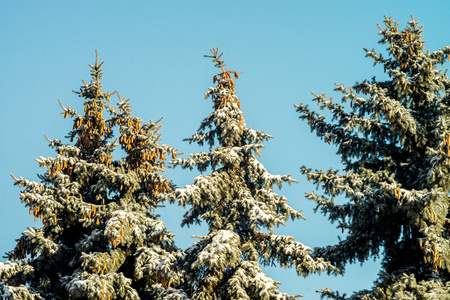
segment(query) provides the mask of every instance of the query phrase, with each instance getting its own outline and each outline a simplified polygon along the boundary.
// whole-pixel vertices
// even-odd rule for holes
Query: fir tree
[[[73,144],[47,139],[56,151],[56,157],[41,157],[35,160],[47,171],[39,176],[40,183],[13,177],[17,186],[25,188],[20,194],[21,201],[30,208],[30,213],[43,222],[43,228],[28,228],[18,240],[15,248],[7,254],[8,261],[0,264],[1,295],[5,298],[24,299],[138,299],[164,298],[177,299],[185,298],[184,293],[176,288],[183,275],[173,266],[180,254],[173,241],[173,236],[154,212],[162,196],[174,188],[171,183],[163,174],[167,153],[176,154],[176,149],[159,144],[160,139],[158,122],[145,123],[139,118],[132,116],[129,99],[121,98],[117,92],[102,92],[102,64],[96,59],[95,65],[90,65],[92,80],[82,86],[78,94],[84,101],[84,116],[71,108],[62,106],[64,117],[74,118],[73,129],[68,136]],[[119,145],[126,155],[122,159],[115,159],[113,153]],[[107,104],[115,93],[119,99],[118,108]],[[109,119],[102,116],[105,112],[109,113]],[[114,135],[113,128],[120,129]]]
[[[192,154],[187,158],[179,158],[173,161],[174,165],[189,169],[196,168],[202,172],[212,168],[211,174],[196,177],[193,184],[176,190],[168,198],[190,208],[184,215],[182,225],[198,224],[205,220],[210,232],[184,251],[183,263],[189,285],[185,286],[186,291],[191,299],[293,299],[297,297],[278,291],[279,283],[262,272],[261,265],[272,265],[276,263],[283,267],[295,267],[298,274],[306,276],[311,273],[324,271],[335,272],[335,267],[321,259],[313,259],[311,255],[312,249],[296,241],[292,237],[274,234],[273,228],[284,224],[289,218],[296,219],[303,218],[300,211],[296,211],[289,206],[286,198],[278,195],[272,190],[274,185],[281,187],[283,182],[296,182],[288,175],[271,175],[257,159],[255,155],[260,155],[263,141],[272,137],[268,134],[246,127],[240,103],[235,91],[234,77],[239,78],[238,72],[227,70],[217,49],[213,49],[211,58],[220,71],[212,79],[217,86],[209,89],[204,99],[212,98],[215,110],[202,121],[199,130],[187,141],[210,146],[210,152]]]
[[[450,58],[450,46],[433,52],[424,49],[425,42],[422,38],[422,28],[417,20],[412,19],[403,31],[398,29],[398,24],[390,18],[385,18],[385,29],[379,26],[381,38],[380,43],[387,46],[388,57],[365,48],[366,55],[374,60],[374,64],[381,64],[389,77],[385,80],[366,80],[348,88],[337,84],[335,90],[343,94],[340,105],[322,94],[314,99],[322,110],[328,110],[333,116],[331,122],[302,104],[297,106],[301,118],[306,120],[313,131],[326,142],[336,145],[345,170],[340,174],[338,170],[314,171],[302,166],[302,172],[319,187],[323,189],[324,193],[310,192],[307,197],[317,202],[317,208],[326,214],[331,222],[338,222],[341,229],[349,234],[337,244],[317,249],[316,253],[343,268],[346,263],[362,262],[372,257],[382,256],[382,269],[373,289],[356,292],[350,299],[450,299],[449,193],[450,137],[450,82],[448,76],[438,67]],[[327,288],[322,294],[335,299],[345,299]],[[342,204],[336,204],[333,200],[340,196],[348,199]]]

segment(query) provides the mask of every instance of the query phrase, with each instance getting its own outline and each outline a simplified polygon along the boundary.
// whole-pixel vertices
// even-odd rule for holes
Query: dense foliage
[[[450,47],[431,52],[425,49],[425,42],[422,38],[422,28],[417,20],[412,19],[402,31],[391,18],[385,18],[385,28],[380,28],[381,44],[387,45],[388,56],[384,57],[373,50],[366,50],[367,56],[373,59],[375,64],[381,64],[389,78],[385,80],[366,80],[348,88],[337,84],[335,90],[342,93],[341,104],[334,102],[323,94],[314,99],[322,110],[328,110],[332,116],[331,121],[309,109],[307,105],[299,104],[297,109],[313,131],[326,142],[336,145],[344,167],[343,174],[334,169],[313,171],[305,166],[301,171],[325,193],[311,192],[307,197],[317,202],[317,208],[349,234],[336,245],[316,249],[316,254],[343,268],[346,263],[366,260],[371,257],[382,256],[382,270],[373,289],[357,292],[350,299],[448,299],[450,292],[449,194],[450,148],[450,82],[448,76],[439,67],[450,58]],[[345,299],[327,289],[322,294],[337,299]],[[334,199],[344,196],[348,201],[343,204],[335,204]]]
[[[343,95],[337,103],[323,94],[314,97],[321,110],[326,110],[331,120],[302,104],[296,106],[300,116],[321,139],[336,146],[344,169],[315,170],[302,166],[301,171],[320,191],[307,192],[307,197],[317,203],[316,209],[322,212],[346,234],[337,244],[313,249],[287,236],[276,234],[275,229],[290,219],[303,219],[302,213],[288,206],[286,197],[276,194],[273,188],[296,182],[290,175],[271,175],[258,159],[262,153],[263,143],[273,136],[246,126],[235,84],[240,74],[227,68],[216,48],[208,56],[219,70],[204,97],[213,101],[213,111],[202,121],[198,131],[186,141],[209,147],[209,151],[177,158],[177,149],[160,144],[159,122],[145,122],[131,114],[129,99],[121,98],[118,92],[102,92],[102,62],[91,65],[91,82],[84,82],[78,94],[83,100],[84,114],[61,104],[64,118],[73,118],[73,127],[64,141],[46,138],[56,153],[54,157],[39,157],[36,161],[45,169],[37,182],[11,176],[22,190],[19,197],[40,225],[26,229],[0,266],[0,299],[294,299],[299,296],[281,292],[279,283],[263,272],[263,266],[293,267],[301,277],[323,272],[335,274],[344,270],[348,263],[363,262],[371,258],[381,257],[382,269],[373,288],[356,292],[349,298],[329,289],[321,290],[322,296],[337,299],[450,299],[450,217],[449,213],[450,171],[450,79],[440,67],[450,58],[450,46],[432,52],[426,50],[419,21],[412,19],[402,31],[391,18],[385,18],[383,29],[380,25],[381,45],[387,45],[388,55],[384,56],[374,50],[366,50],[366,55],[382,66],[386,75],[384,80],[370,79],[346,88],[342,83],[334,89]],[[171,234],[155,212],[164,200],[188,208],[181,221],[182,227],[206,223],[209,232],[184,250],[176,248]],[[190,185],[178,189],[163,174],[168,163],[186,170],[195,168],[201,172]],[[110,104],[113,95],[118,97],[117,107]]]
[[[0,264],[0,279],[3,287],[0,291],[2,298],[30,299],[116,299],[183,298],[184,293],[175,289],[184,276],[173,267],[180,252],[174,245],[173,236],[154,212],[162,195],[174,189],[171,183],[163,174],[167,153],[175,157],[176,149],[157,143],[160,139],[158,132],[160,125],[151,121],[147,123],[132,115],[129,103],[116,92],[112,93],[102,91],[102,65],[96,60],[95,65],[90,65],[92,80],[82,86],[78,94],[84,101],[84,116],[71,108],[62,106],[64,117],[74,118],[73,128],[68,135],[72,144],[49,139],[50,144],[56,151],[56,157],[41,157],[35,160],[46,170],[40,177],[40,183],[13,177],[17,185],[24,188],[20,195],[21,201],[30,208],[30,213],[42,221],[43,226],[38,228],[28,228],[18,240],[15,248],[7,254],[8,261]],[[115,159],[113,154],[119,144],[125,154],[122,159]],[[115,93],[119,99],[118,108],[109,105],[110,99]],[[104,112],[109,113],[110,118],[104,118]]]
[[[337,268],[320,258],[314,259],[311,255],[311,249],[289,236],[278,235],[273,231],[275,226],[284,225],[289,218],[296,219],[303,218],[300,212],[287,205],[287,199],[273,192],[273,186],[281,187],[283,182],[290,183],[294,181],[289,175],[271,175],[257,159],[263,147],[261,143],[272,137],[264,132],[247,127],[238,97],[236,96],[234,78],[240,78],[236,71],[227,70],[217,49],[213,49],[210,57],[220,72],[212,78],[216,86],[209,88],[205,95],[205,99],[211,98],[214,105],[214,111],[202,121],[198,132],[186,140],[202,145],[208,144],[211,151],[193,154],[188,158],[178,158],[172,163],[189,169],[196,168],[203,172],[211,170],[209,174],[196,177],[193,184],[177,190],[167,197],[183,206],[190,206],[183,219],[182,225],[196,224],[205,221],[209,229],[208,235],[203,237],[184,251],[184,268],[189,279],[188,295],[193,299],[293,299],[297,297],[278,291],[279,283],[262,272],[261,265],[271,265],[276,263],[283,267],[295,267],[299,275],[306,275],[316,272],[335,272]]]

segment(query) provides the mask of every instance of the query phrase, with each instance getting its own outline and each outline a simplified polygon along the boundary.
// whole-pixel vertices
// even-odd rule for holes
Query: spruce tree
[[[84,100],[84,115],[61,104],[64,116],[73,118],[73,128],[68,135],[70,143],[48,139],[50,146],[56,150],[56,157],[39,157],[36,161],[46,170],[40,177],[40,183],[13,176],[16,185],[24,188],[19,196],[36,220],[42,220],[43,227],[27,229],[17,241],[15,248],[7,254],[8,261],[0,263],[1,299],[164,299],[185,299],[184,293],[177,289],[183,275],[173,266],[181,252],[174,245],[173,236],[154,212],[162,196],[174,188],[171,183],[163,174],[167,154],[176,155],[176,149],[159,144],[160,139],[158,122],[145,123],[139,118],[132,116],[129,99],[121,98],[117,92],[102,92],[102,65],[96,56],[95,65],[90,65],[92,79],[89,83],[85,82],[77,94]],[[113,156],[119,144],[124,155],[123,159],[117,159]],[[115,93],[119,99],[118,108],[109,104],[111,98]],[[104,113],[109,114],[109,118],[104,118]]]
[[[299,275],[306,275],[316,272],[335,272],[335,268],[329,263],[320,258],[314,260],[311,254],[312,249],[295,240],[291,236],[276,235],[273,228],[284,224],[289,218],[296,219],[303,218],[300,211],[296,211],[288,205],[285,197],[277,195],[273,189],[274,185],[281,188],[282,183],[296,182],[290,175],[271,175],[255,157],[260,155],[263,141],[272,137],[266,133],[247,127],[243,117],[240,102],[236,94],[233,76],[239,78],[238,72],[225,69],[225,64],[217,49],[212,49],[210,57],[220,72],[212,78],[216,86],[209,88],[205,95],[205,99],[211,98],[214,105],[214,111],[202,121],[197,133],[185,140],[202,145],[209,145],[211,151],[193,154],[186,158],[178,158],[172,161],[174,165],[189,169],[196,168],[203,173],[211,169],[210,174],[197,176],[192,184],[182,189],[177,189],[167,197],[183,206],[191,206],[183,217],[182,225],[200,224],[204,220],[208,226],[208,234],[185,250],[182,262],[189,285],[184,286],[191,299],[293,299],[297,297],[279,291],[279,283],[262,272],[261,265],[272,265],[276,263],[283,267],[295,267]]]
[[[350,299],[450,299],[449,193],[450,185],[450,82],[448,76],[440,68],[450,57],[450,46],[431,52],[425,49],[422,26],[413,17],[404,30],[399,30],[399,24],[385,17],[384,28],[379,25],[380,44],[387,45],[388,56],[365,49],[366,55],[382,66],[387,75],[385,80],[365,80],[348,88],[343,85],[336,85],[335,90],[343,94],[340,103],[334,102],[323,94],[314,98],[321,110],[327,110],[332,116],[331,121],[302,104],[297,106],[301,118],[306,120],[312,131],[327,143],[336,145],[345,170],[312,171],[304,166],[301,170],[322,192],[310,192],[307,197],[315,201],[318,209],[348,234],[335,245],[315,249],[315,253],[342,268],[348,263],[362,262],[372,257],[382,257],[381,270],[373,288],[354,293]],[[326,288],[322,294],[334,299],[346,299]]]

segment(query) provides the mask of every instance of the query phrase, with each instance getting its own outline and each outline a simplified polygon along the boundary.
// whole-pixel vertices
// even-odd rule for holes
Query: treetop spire
[[[213,83],[218,83],[217,86],[221,91],[220,93],[212,93],[207,92],[205,95],[205,99],[207,99],[209,95],[212,95],[215,110],[219,109],[224,106],[228,103],[232,103],[233,108],[235,104],[241,110],[239,99],[235,94],[235,84],[232,75],[233,73],[235,79],[239,79],[239,74],[237,71],[227,70],[224,67],[228,64],[225,64],[223,60],[219,60],[224,53],[219,53],[218,47],[210,50],[213,55],[203,55],[206,57],[213,58],[212,62],[216,62],[215,66],[221,69],[221,72],[217,74],[213,77]]]

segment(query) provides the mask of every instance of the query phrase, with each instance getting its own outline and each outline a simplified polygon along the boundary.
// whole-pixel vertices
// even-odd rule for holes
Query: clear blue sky
[[[118,90],[122,96],[129,98],[135,115],[147,121],[164,117],[162,131],[163,142],[178,148],[186,154],[202,150],[181,140],[194,133],[213,105],[203,98],[204,93],[212,83],[212,76],[216,71],[208,59],[203,58],[210,48],[220,47],[230,68],[244,72],[236,83],[247,125],[265,131],[274,136],[263,151],[261,161],[272,174],[291,174],[301,183],[284,187],[279,193],[285,195],[293,208],[302,209],[307,220],[290,223],[276,232],[295,236],[297,240],[311,247],[335,243],[340,232],[322,215],[312,213],[314,204],[305,199],[304,193],[315,188],[299,173],[300,165],[323,169],[341,166],[332,146],[325,144],[311,133],[306,123],[299,120],[293,105],[302,102],[310,102],[311,92],[333,94],[334,83],[350,84],[376,75],[382,77],[382,68],[372,66],[372,61],[364,56],[363,47],[385,50],[379,43],[377,22],[382,23],[384,15],[391,16],[404,28],[412,13],[422,24],[427,47],[434,50],[450,44],[450,2],[446,1],[227,1],[0,1],[0,52],[1,120],[3,124],[0,152],[0,184],[1,198],[0,221],[0,254],[8,251],[27,226],[38,226],[19,199],[19,188],[15,187],[9,173],[37,181],[36,174],[42,172],[33,158],[55,155],[44,137],[63,139],[72,127],[71,121],[63,119],[57,99],[67,106],[82,110],[82,100],[70,91],[79,89],[82,79],[89,80],[88,63],[94,63],[96,48],[104,65],[104,90]],[[305,299],[319,299],[316,289],[328,287],[349,293],[355,290],[372,287],[380,264],[371,260],[361,265],[349,266],[344,277],[313,276],[308,278],[298,278],[293,270],[265,269],[269,276],[281,282],[281,291],[304,294]],[[177,245],[183,248],[194,242],[190,235],[203,233],[202,227],[179,228],[183,209],[171,206],[159,211],[169,229],[175,232]],[[192,182],[197,173],[177,168],[166,173],[180,188]]]

